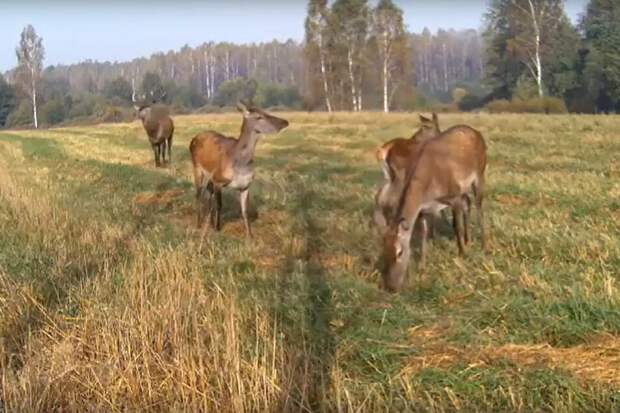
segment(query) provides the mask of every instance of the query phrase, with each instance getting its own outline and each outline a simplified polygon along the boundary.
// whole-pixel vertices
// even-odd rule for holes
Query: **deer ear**
[[[244,115],[246,115],[249,113],[248,109],[246,105],[243,101],[239,101],[237,105],[237,109]]]
[[[438,118],[438,116],[434,111],[432,115],[433,124],[434,126],[437,131],[440,131],[439,123]]]
[[[419,115],[420,122],[423,124],[431,122],[431,120],[422,115]]]

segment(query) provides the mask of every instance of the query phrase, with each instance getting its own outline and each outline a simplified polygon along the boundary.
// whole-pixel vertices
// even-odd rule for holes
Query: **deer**
[[[216,231],[220,230],[222,201],[221,192],[224,187],[235,189],[239,192],[239,201],[247,238],[252,238],[252,233],[247,214],[248,208],[249,189],[254,179],[254,155],[257,142],[263,134],[276,134],[290,124],[287,120],[277,117],[244,102],[240,102],[237,106],[243,117],[240,134],[237,139],[225,136],[215,131],[206,131],[197,135],[191,140],[189,148],[193,167],[194,182],[196,191],[197,215],[197,226],[199,230],[203,225],[205,209],[209,211],[209,223],[215,226]]]
[[[391,217],[389,224],[383,235],[383,247],[384,269],[382,275],[383,288],[395,293],[400,290],[407,272],[411,253],[410,245],[414,224],[421,214],[428,211],[434,212],[447,206],[451,208],[454,214],[456,237],[460,256],[464,254],[463,225],[463,212],[467,206],[463,196],[473,191],[481,235],[482,250],[486,250],[486,234],[484,220],[483,202],[486,164],[487,160],[485,140],[479,131],[464,125],[457,125],[422,143],[420,148],[411,156],[405,179],[405,186],[399,197],[396,213]],[[427,235],[427,227],[423,225],[421,236],[423,240]]]
[[[157,104],[139,104],[136,100],[135,91],[132,94],[132,100],[138,117],[141,121],[146,132],[154,153],[155,166],[159,167],[166,164],[166,148],[168,153],[168,164],[171,164],[171,154],[172,142],[174,131],[174,124],[172,119],[169,115],[168,109],[165,105]]]
[[[437,136],[441,133],[437,115],[433,112],[432,120],[420,115],[420,127],[410,139],[400,138],[392,139],[381,146],[376,152],[376,157],[381,166],[384,173],[385,180],[375,195],[375,207],[373,215],[373,220],[379,229],[379,233],[383,235],[387,230],[389,222],[396,210],[400,196],[404,188],[406,171],[415,154],[421,147],[424,142]],[[423,234],[429,234],[432,239],[435,231],[434,220],[439,213],[443,213],[448,206],[443,204],[442,207],[429,210],[422,211],[417,222]],[[469,244],[469,222],[470,200],[466,193],[463,197],[464,242]],[[420,269],[424,269],[426,264],[427,236],[421,238],[421,253],[418,265]],[[453,225],[456,234],[456,215],[453,213]]]

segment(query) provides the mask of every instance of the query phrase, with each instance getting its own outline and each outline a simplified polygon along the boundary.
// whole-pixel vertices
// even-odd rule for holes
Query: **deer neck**
[[[423,193],[423,187],[422,182],[414,177],[415,178],[410,179],[402,194],[398,210],[398,214],[394,215],[398,223],[399,222],[404,219],[408,225],[412,227],[421,211],[422,207]]]
[[[253,127],[244,119],[241,130],[240,136],[235,146],[233,157],[235,166],[240,167],[248,166],[252,163],[254,156],[256,145],[260,136],[260,134],[254,131]]]

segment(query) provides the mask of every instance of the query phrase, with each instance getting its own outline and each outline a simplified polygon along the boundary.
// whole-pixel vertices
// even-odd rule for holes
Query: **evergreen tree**
[[[6,123],[8,117],[11,112],[15,109],[16,105],[16,99],[15,92],[14,88],[5,81],[3,76],[0,74],[0,127],[4,127]]]
[[[582,22],[582,28],[585,38],[586,53],[585,60],[585,65],[583,73],[585,86],[593,100],[597,110],[606,112],[615,111],[620,111],[620,0],[591,0],[587,8],[587,12]]]

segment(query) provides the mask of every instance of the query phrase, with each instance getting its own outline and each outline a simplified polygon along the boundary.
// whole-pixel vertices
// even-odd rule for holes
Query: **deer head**
[[[151,109],[149,104],[146,103],[146,100],[144,95],[141,96],[140,100],[136,100],[136,94],[135,89],[132,92],[132,100],[134,108],[136,112],[136,116],[143,121],[149,114]]]
[[[429,139],[434,137],[440,133],[437,114],[433,112],[432,119],[427,118],[422,115],[419,116],[420,120],[420,127],[411,138],[416,141],[422,142]]]
[[[384,287],[388,290],[394,292],[400,290],[406,275],[411,253],[410,242],[413,228],[413,224],[408,224],[404,218],[396,225],[391,227],[384,233],[383,240],[385,266],[383,274]]]
[[[287,127],[289,123],[287,120],[274,116],[260,109],[241,101],[237,106],[238,110],[242,113],[244,120],[244,124],[243,128],[258,134],[274,134]]]

